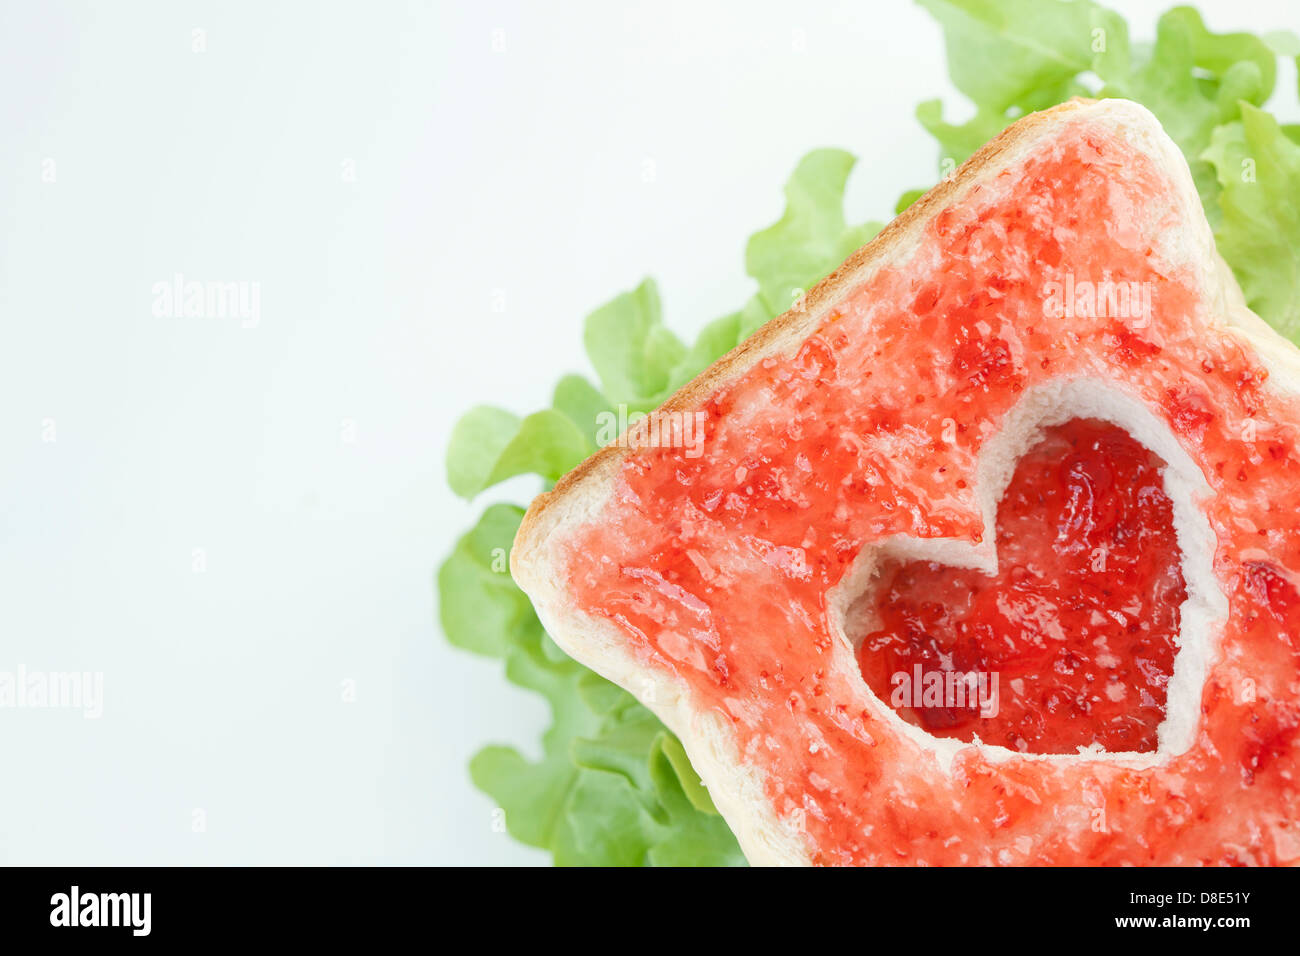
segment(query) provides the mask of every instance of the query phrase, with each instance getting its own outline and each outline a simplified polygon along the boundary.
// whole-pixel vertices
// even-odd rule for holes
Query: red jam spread
[[[1163,462],[1114,424],[1078,419],[1052,429],[1020,460],[997,513],[998,574],[919,561],[887,567],[874,595],[876,628],[860,640],[859,659],[866,684],[905,718],[935,736],[997,744],[1023,753],[1069,753],[1098,744],[1107,751],[1151,752],[1157,749],[1157,728],[1165,716],[1165,687],[1173,670],[1180,606],[1186,598],[1170,500],[1163,490]],[[950,690],[948,674],[963,680]]]
[[[649,448],[628,455],[601,515],[565,541],[569,596],[576,606],[615,625],[640,662],[673,674],[700,706],[731,722],[743,761],[760,771],[776,815],[801,829],[810,857],[821,864],[1274,863],[1300,859],[1296,734],[1300,728],[1300,630],[1295,583],[1300,577],[1300,456],[1295,445],[1300,403],[1266,385],[1267,369],[1233,334],[1212,327],[1215,309],[1191,267],[1173,266],[1160,253],[1161,236],[1178,228],[1177,195],[1155,163],[1085,118],[930,220],[915,251],[854,287],[794,355],[767,357],[708,398],[704,449]],[[1203,473],[1212,493],[1202,507],[1215,538],[1214,574],[1230,606],[1204,681],[1197,736],[1191,748],[1148,767],[1111,760],[991,754],[963,747],[947,767],[907,734],[869,690],[833,620],[829,596],[864,547],[891,535],[979,541],[984,523],[974,492],[979,451],[1029,387],[1079,376],[1099,378],[1140,401],[1165,424]],[[1131,746],[1109,715],[1133,719],[1131,743],[1147,745],[1167,664],[1158,638],[1179,583],[1158,566],[1170,550],[1148,539],[1138,569],[1169,597],[1161,603],[1147,594],[1122,647],[1112,647],[1124,699],[1110,701],[1108,675],[1065,675],[1066,707],[1097,696],[1083,735],[1114,732],[1114,746]],[[1071,314],[1044,307],[1045,285],[1113,278],[1150,289],[1149,322]],[[1043,734],[1028,749],[1066,747],[1059,722],[1043,711],[1048,661],[1023,661],[1027,691],[1008,702],[1008,720],[1042,718]],[[1014,539],[1034,509],[1015,505],[1004,527]],[[1048,610],[1043,626],[1073,627],[1072,610]],[[1135,585],[1105,609],[1128,618]],[[1140,535],[1166,535],[1158,515],[1138,525]],[[1034,520],[1060,518],[1049,502]],[[1081,666],[1100,666],[1097,648]]]

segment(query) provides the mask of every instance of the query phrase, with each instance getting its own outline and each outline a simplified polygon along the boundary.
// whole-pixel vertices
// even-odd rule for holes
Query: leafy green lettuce
[[[1290,139],[1270,114],[1244,103],[1240,120],[1216,127],[1202,156],[1214,166],[1221,189],[1220,199],[1221,213],[1215,239],[1221,254],[1232,264],[1250,306],[1290,338],[1300,338],[1300,146]]]
[[[937,100],[919,104],[916,118],[939,144],[938,175],[946,175],[1017,117],[1079,95],[1130,98],[1150,108],[1186,155],[1219,246],[1256,311],[1289,336],[1300,333],[1300,127],[1282,125],[1262,109],[1276,86],[1278,57],[1300,57],[1300,39],[1291,33],[1211,33],[1192,7],[1174,7],[1159,18],[1153,43],[1133,43],[1121,16],[1088,0],[917,0],[943,27],[952,82],[972,103],[970,119],[952,123]],[[509,576],[508,555],[523,509],[493,504],[455,546],[437,574],[442,628],[452,644],[503,661],[509,681],[545,696],[553,714],[540,761],[529,761],[511,747],[488,746],[471,761],[471,777],[504,811],[506,828],[517,840],[549,850],[557,864],[743,865],[743,857],[676,739],[629,694],[566,657],[545,632],[526,597]],[[567,374],[557,384],[550,407],[524,417],[489,405],[473,408],[455,426],[447,456],[447,482],[467,500],[510,477],[532,473],[551,483],[598,448],[600,414],[650,410],[771,318],[797,304],[801,296],[879,229],[879,223],[848,224],[843,213],[844,188],[856,160],[843,150],[820,149],[804,157],[785,186],[786,208],[779,221],[749,238],[744,263],[756,292],[736,310],[712,321],[689,346],[665,325],[658,290],[650,278],[595,310],[585,321],[584,345],[596,379]],[[898,213],[925,191],[912,188],[895,205]]]

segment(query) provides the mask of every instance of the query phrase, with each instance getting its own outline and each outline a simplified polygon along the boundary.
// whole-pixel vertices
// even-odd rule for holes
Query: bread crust
[[[689,689],[664,670],[636,660],[615,625],[576,610],[565,594],[563,539],[551,540],[557,533],[594,520],[613,491],[620,467],[636,442],[619,441],[598,451],[533,501],[516,536],[509,563],[516,581],[531,597],[544,625],[559,645],[575,659],[631,691],[680,737],[693,764],[752,864],[808,864],[812,859],[804,838],[779,819],[766,796],[761,773],[741,759],[732,729],[717,715],[693,702]],[[810,291],[798,306],[775,318],[680,389],[659,408],[664,412],[694,410],[768,356],[792,354],[818,328],[835,303],[889,260],[905,257],[916,247],[927,223],[942,210],[958,202],[987,175],[1012,165],[1016,156],[1080,115],[1130,132],[1169,161],[1179,163],[1186,183],[1179,201],[1199,204],[1184,161],[1149,112],[1132,102],[1076,100],[1024,117],[981,148],[954,173],[922,196]],[[1300,392],[1300,352],[1247,309],[1234,279],[1215,252],[1204,216],[1188,238],[1196,262],[1210,261],[1220,297],[1217,310],[1224,324],[1280,373],[1275,384]]]
[[[1012,124],[974,153],[960,167],[921,196],[809,291],[798,305],[771,320],[682,387],[658,408],[664,412],[691,410],[745,372],[789,338],[790,334],[809,325],[809,316],[819,316],[856,277],[888,253],[901,238],[950,203],[982,169],[996,164],[998,158],[1037,138],[1042,129],[1079,110],[1099,105],[1098,101],[1076,98],[1060,105],[1029,115]],[[530,506],[515,542],[514,552],[531,543],[547,509],[592,477],[602,477],[630,452],[625,443],[614,443],[599,450],[561,478],[552,489],[537,496]]]

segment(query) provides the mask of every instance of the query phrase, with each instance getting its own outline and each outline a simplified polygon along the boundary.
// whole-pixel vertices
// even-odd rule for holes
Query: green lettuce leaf
[[[1003,114],[1012,109],[1042,108],[1045,99],[1061,102],[1085,88],[1076,84],[1077,75],[1094,67],[1099,38],[1123,32],[1123,21],[1115,14],[1085,0],[917,0],[942,25],[948,53],[949,74],[956,88],[991,113]]]
[[[1216,126],[1239,119],[1241,102],[1263,103],[1273,91],[1276,73],[1275,55],[1259,38],[1240,33],[1216,35],[1207,31],[1198,13],[1189,7],[1176,7],[1162,16],[1157,25],[1157,42],[1130,74],[1107,74],[1104,95],[1122,96],[1143,103],[1153,112],[1186,157],[1208,218],[1215,224],[1218,219],[1218,181],[1201,157]]]
[[[692,791],[691,780],[698,781],[675,737],[665,732],[658,736],[649,756],[650,776],[657,799],[666,816],[647,855],[647,863],[659,866],[745,866],[746,862],[734,837],[707,797],[707,793],[696,783]],[[707,800],[707,808],[700,804]]]
[[[664,757],[676,775],[678,785],[688,803],[696,809],[715,816],[719,813],[702,781],[698,778],[680,741],[668,733],[659,738]]]
[[[509,573],[508,556],[524,512],[513,505],[498,504],[487,508],[473,529],[461,538],[438,571],[439,611],[443,632],[453,645],[481,655],[507,657],[517,648],[538,644],[544,633],[528,598],[516,585]]]
[[[1215,235],[1218,249],[1232,266],[1251,309],[1292,339],[1300,336],[1300,146],[1288,138],[1272,115],[1243,103],[1242,120],[1217,128],[1204,155],[1216,170],[1221,188],[1222,217]]]
[[[714,809],[676,738],[630,694],[568,658],[545,633],[526,595],[515,584],[508,571],[508,554],[523,516],[522,508],[495,504],[486,510],[477,525],[460,539],[438,573],[441,625],[450,643],[469,651],[503,659],[508,680],[547,698],[553,722],[542,738],[542,759],[530,762],[513,747],[488,746],[470,761],[471,780],[498,803],[508,832],[521,842],[549,849],[558,865],[731,865],[744,862],[734,838]]]
[[[936,99],[923,102],[916,107],[915,115],[922,126],[938,141],[941,150],[940,165],[941,172],[947,175],[968,158],[981,146],[1000,132],[1012,120],[1004,114],[981,106],[974,116],[964,124],[956,125],[944,121],[942,102]]]
[[[566,375],[557,384],[554,393],[552,407],[575,424],[586,440],[590,449],[594,450],[600,446],[598,435],[601,416],[615,411],[606,396],[586,379],[578,375]]]
[[[1276,80],[1276,46],[1285,47],[1295,37],[1286,33],[1273,34],[1271,43],[1247,33],[1212,34],[1193,7],[1175,7],[1159,18],[1155,44],[1133,46],[1123,19],[1088,0],[1017,0],[1011,4],[984,0],[919,0],[942,24],[949,47],[949,71],[955,85],[974,102],[975,116],[960,125],[945,121],[940,101],[926,101],[917,108],[918,119],[940,145],[942,174],[969,157],[979,146],[1028,111],[1049,107],[1078,94],[1130,98],[1150,108],[1186,156],[1208,217],[1217,224],[1219,182],[1202,157],[1215,127],[1240,119],[1242,102],[1261,106],[1272,93]]]
[[[879,231],[879,223],[868,223],[855,227],[848,227],[843,212],[844,192],[848,177],[856,161],[852,155],[842,150],[822,149],[809,154],[801,161],[785,187],[786,209],[779,222],[751,237],[746,248],[746,271],[759,283],[758,299],[767,318],[774,317],[797,305],[806,292]]]
[[[573,662],[555,662],[522,647],[511,656],[506,672],[512,681],[547,696],[554,722],[543,738],[544,756],[532,763],[509,747],[486,747],[471,761],[471,776],[476,785],[493,797],[503,810],[507,831],[522,842],[551,849],[556,865],[731,865],[744,862],[734,838],[720,817],[697,806],[687,794],[676,764],[655,765],[667,747],[679,751],[680,745],[648,710],[619,688],[607,684],[604,695],[585,692],[582,684],[602,680]]]
[[[521,419],[506,410],[481,405],[466,413],[454,427],[447,455],[447,480],[454,493],[469,499],[491,486],[520,474],[535,474],[554,481],[585,459],[595,448],[572,418],[553,409],[546,409]]]
[[[647,278],[634,290],[620,295],[591,314],[586,320],[584,340],[588,355],[600,378],[603,393],[614,403],[637,409],[651,409],[669,392],[671,371],[684,359],[687,350],[680,340],[663,325],[661,306],[656,284]]]
[[[742,334],[742,312],[735,312],[715,320],[707,325],[699,334],[696,341],[680,363],[674,368],[671,378],[673,390],[689,381],[741,342],[746,336]]]

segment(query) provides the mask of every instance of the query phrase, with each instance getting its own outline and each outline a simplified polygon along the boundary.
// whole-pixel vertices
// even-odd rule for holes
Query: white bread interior
[[[961,203],[971,190],[1017,164],[1068,125],[1080,120],[1105,126],[1152,159],[1176,187],[1172,201],[1186,227],[1161,234],[1159,254],[1170,263],[1192,266],[1201,277],[1220,326],[1259,356],[1271,373],[1267,388],[1300,394],[1300,352],[1248,309],[1236,281],[1218,255],[1186,162],[1151,114],[1140,105],[1124,100],[1075,101],[1020,119],[907,210],[805,297],[800,309],[779,316],[683,388],[662,407],[665,411],[691,410],[767,356],[791,357],[844,297],[882,268],[905,262],[916,249],[928,222],[944,208]],[[510,554],[513,577],[530,596],[547,631],[570,656],[633,693],[681,739],[692,762],[750,862],[756,865],[808,864],[810,849],[797,826],[782,822],[769,802],[760,770],[741,760],[732,730],[718,714],[697,704],[688,688],[665,671],[638,663],[617,626],[580,611],[565,593],[563,545],[581,527],[599,519],[630,443],[617,443],[594,455],[530,506]],[[1096,417],[1115,422],[1164,459],[1166,489],[1173,503],[1188,598],[1182,610],[1182,638],[1168,697],[1168,717],[1159,730],[1159,749],[1153,754],[1088,753],[1037,757],[1044,760],[1102,760],[1146,767],[1187,749],[1196,734],[1201,691],[1227,604],[1211,569],[1216,541],[1196,500],[1208,490],[1203,474],[1165,425],[1140,402],[1102,380],[1074,380],[1031,391],[1005,419],[1000,433],[981,450],[977,488],[991,542],[995,509],[1016,462],[1045,426],[1074,417]],[[892,540],[868,547],[843,585],[847,597],[862,590],[880,557],[892,554],[993,568],[997,555],[951,541]],[[862,685],[862,690],[880,715],[931,750],[944,766],[961,747],[981,746],[991,761],[1011,755],[1002,748],[937,739],[907,723]],[[840,641],[832,664],[862,683],[851,644],[838,617],[831,625]]]

